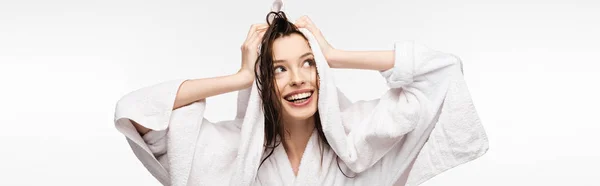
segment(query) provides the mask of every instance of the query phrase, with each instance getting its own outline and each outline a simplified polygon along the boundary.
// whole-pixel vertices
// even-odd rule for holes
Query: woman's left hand
[[[333,68],[365,69],[369,69],[383,71],[392,68],[394,65],[394,51],[346,51],[333,48],[325,39],[321,32],[311,20],[307,16],[303,16],[294,23],[298,28],[304,28],[311,32],[317,41],[322,52],[329,66]]]
[[[336,49],[333,48],[326,40],[319,29],[316,26],[310,19],[307,15],[301,17],[295,21],[294,25],[299,28],[304,28],[311,32],[317,41],[322,52],[324,56],[328,62],[330,66],[333,66],[332,62],[335,61],[335,57]]]

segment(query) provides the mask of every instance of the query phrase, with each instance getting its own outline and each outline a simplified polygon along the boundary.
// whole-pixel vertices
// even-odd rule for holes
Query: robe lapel
[[[276,147],[274,154],[276,157],[275,163],[279,171],[280,177],[281,175],[282,185],[288,186],[293,185],[296,179],[296,177],[293,172],[291,164],[288,157],[282,144]]]
[[[294,185],[302,186],[307,185],[318,185],[319,177],[321,171],[321,167],[319,146],[319,142],[318,135],[316,131],[314,131],[310,138],[308,143],[303,154],[300,164],[298,174],[295,180]],[[290,165],[288,170],[292,170]]]

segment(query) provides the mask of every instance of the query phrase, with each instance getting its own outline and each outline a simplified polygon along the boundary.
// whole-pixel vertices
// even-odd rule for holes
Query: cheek
[[[319,77],[317,72],[316,68],[313,67],[311,75],[311,84],[312,82],[314,86],[315,85],[317,89],[320,87]]]
[[[284,92],[285,84],[286,86],[287,82],[285,79],[281,78],[282,79],[277,79],[276,82],[276,88],[278,89],[278,93],[281,94]],[[279,95],[280,97],[282,96],[280,95]]]

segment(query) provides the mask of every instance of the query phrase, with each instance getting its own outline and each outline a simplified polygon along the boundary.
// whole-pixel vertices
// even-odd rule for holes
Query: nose
[[[290,86],[301,86],[305,84],[306,82],[306,78],[304,74],[303,74],[298,70],[294,70],[294,72],[292,72],[292,76],[290,80]]]

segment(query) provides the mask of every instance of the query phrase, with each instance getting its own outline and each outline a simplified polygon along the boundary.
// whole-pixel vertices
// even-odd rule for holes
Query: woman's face
[[[273,68],[276,82],[283,109],[282,115],[284,120],[304,120],[313,116],[317,110],[318,96],[318,87],[317,72],[314,57],[311,49],[308,43],[303,37],[298,34],[290,34],[292,35],[282,37],[275,40],[272,46],[273,56]]]

